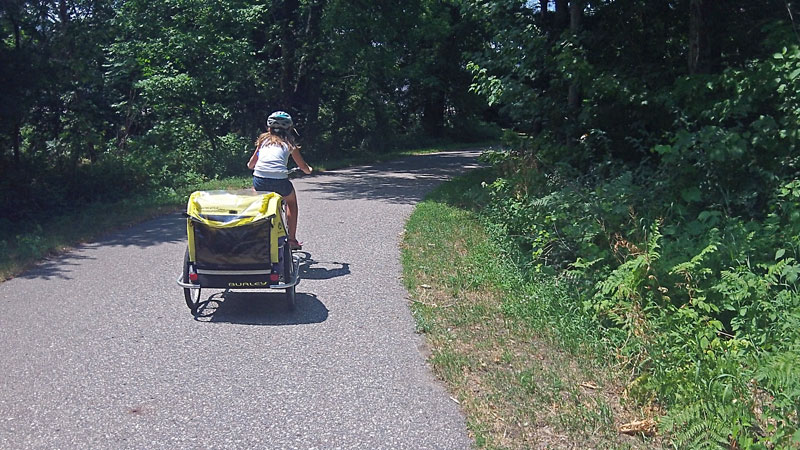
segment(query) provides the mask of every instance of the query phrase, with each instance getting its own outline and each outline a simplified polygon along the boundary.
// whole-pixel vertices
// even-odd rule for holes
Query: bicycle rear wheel
[[[186,303],[193,314],[196,314],[199,303],[201,293],[201,289],[199,288],[183,288]],[[187,247],[184,258],[182,282],[187,284],[191,283],[189,276],[189,251]]]
[[[284,283],[295,283],[297,275],[295,272],[295,267],[290,244],[287,240],[283,247],[283,269]],[[290,310],[294,310],[296,307],[296,288],[294,284],[290,287],[285,289],[287,305]]]

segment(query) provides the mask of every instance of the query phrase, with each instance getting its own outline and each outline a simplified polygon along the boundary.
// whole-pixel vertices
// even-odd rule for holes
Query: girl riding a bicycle
[[[288,177],[288,159],[290,155],[300,169],[306,174],[311,174],[313,170],[304,160],[300,152],[300,148],[295,142],[292,134],[293,128],[293,122],[291,117],[287,112],[277,111],[268,116],[266,121],[267,131],[259,136],[255,144],[255,150],[246,166],[253,171],[253,188],[259,192],[275,192],[282,196],[287,206],[287,225],[290,244],[293,250],[302,249],[301,243],[297,241],[296,234],[298,211],[297,197],[293,186]]]

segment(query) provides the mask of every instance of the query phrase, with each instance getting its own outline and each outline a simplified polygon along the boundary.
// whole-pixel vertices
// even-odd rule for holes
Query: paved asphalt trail
[[[432,374],[422,352],[423,339],[415,333],[402,282],[398,243],[405,221],[415,205],[437,183],[476,165],[477,150],[409,157],[400,161],[331,172],[295,180],[300,206],[299,239],[305,241],[306,261],[301,269],[304,278],[298,288],[296,312],[286,311],[279,291],[202,291],[207,305],[196,320],[191,315],[175,282],[181,270],[185,241],[185,220],[178,214],[168,215],[111,235],[41,264],[0,287],[0,448],[110,448],[262,448],[463,449],[471,446],[460,409]]]

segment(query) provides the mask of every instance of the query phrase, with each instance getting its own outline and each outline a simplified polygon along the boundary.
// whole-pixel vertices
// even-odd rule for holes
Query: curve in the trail
[[[167,215],[107,236],[46,262],[0,286],[0,448],[354,448],[463,449],[472,446],[460,408],[435,379],[425,361],[423,339],[415,333],[402,282],[398,243],[405,221],[415,205],[436,184],[476,166],[477,150],[415,156],[388,163],[340,170],[295,180],[300,206],[299,238],[305,240],[296,312],[284,309],[282,293],[270,291],[202,291],[203,306],[197,318],[191,317],[176,283],[185,249],[185,221],[180,214]]]

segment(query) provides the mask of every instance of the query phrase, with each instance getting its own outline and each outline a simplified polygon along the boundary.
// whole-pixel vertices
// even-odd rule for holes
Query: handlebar
[[[288,177],[290,178],[294,178],[298,176],[302,175],[305,173],[298,167],[294,167],[288,170]]]

